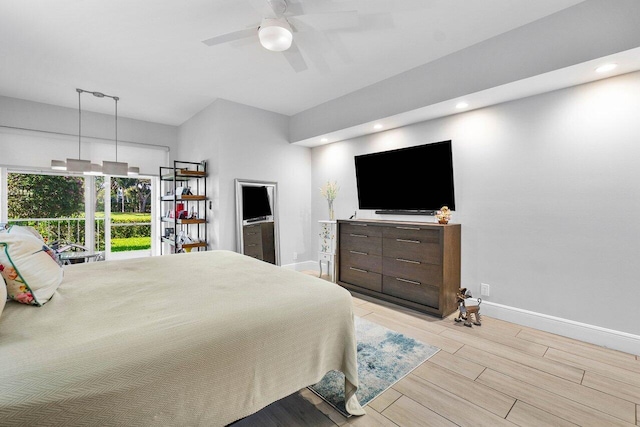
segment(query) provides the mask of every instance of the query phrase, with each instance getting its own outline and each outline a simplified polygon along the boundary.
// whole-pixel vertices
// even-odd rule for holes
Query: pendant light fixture
[[[51,168],[55,170],[66,170],[72,172],[81,172],[87,175],[100,175],[102,174],[124,176],[137,176],[139,173],[139,167],[129,167],[128,163],[124,162],[118,162],[118,105],[119,97],[108,95],[95,91],[86,91],[77,87],[78,99],[78,159],[67,159],[66,162],[58,160],[51,160]],[[81,160],[81,93],[90,93],[96,97],[101,98],[107,97],[113,99],[115,103],[115,161],[103,161],[101,166],[98,164],[92,163],[88,160]]]

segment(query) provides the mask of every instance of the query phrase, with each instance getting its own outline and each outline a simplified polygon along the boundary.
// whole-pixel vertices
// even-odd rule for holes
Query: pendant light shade
[[[86,172],[91,171],[91,163],[89,160],[73,159],[68,158],[66,162],[67,166],[67,171],[74,172]]]
[[[103,174],[119,176],[137,176],[139,173],[139,168],[135,167],[129,167],[128,163],[124,162],[118,162],[118,105],[119,97],[115,96],[107,95],[103,93],[94,91],[88,91],[77,88],[78,98],[78,159],[73,159],[67,158],[66,162],[59,160],[51,160],[51,169],[73,172],[80,172],[86,175],[99,175]],[[115,161],[103,161],[102,166],[98,164],[93,163],[89,160],[81,160],[81,126],[82,122],[81,117],[81,94],[86,92],[90,93],[96,97],[101,98],[107,97],[112,98],[115,102]]]
[[[127,163],[107,161],[102,161],[102,172],[107,175],[112,175],[127,176],[129,167]]]
[[[260,27],[258,33],[260,42],[263,47],[269,50],[279,52],[284,51],[290,48],[293,40],[293,36],[291,28],[287,21],[282,18],[280,19],[263,19],[262,25]]]
[[[67,165],[65,161],[57,160],[51,160],[51,169],[55,170],[66,171],[67,169]]]

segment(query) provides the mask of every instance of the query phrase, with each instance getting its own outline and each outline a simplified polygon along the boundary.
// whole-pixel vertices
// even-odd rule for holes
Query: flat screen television
[[[242,186],[242,206],[243,220],[249,220],[264,219],[272,215],[271,207],[267,188],[264,186]]]
[[[355,156],[355,163],[359,209],[377,210],[382,213],[431,214],[443,206],[448,206],[451,210],[455,210],[455,200],[451,140],[407,148]]]

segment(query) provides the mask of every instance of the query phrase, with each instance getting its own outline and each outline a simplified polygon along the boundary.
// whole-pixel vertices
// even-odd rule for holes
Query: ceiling
[[[358,8],[361,26],[355,29],[297,33],[293,36],[309,66],[308,70],[296,74],[281,54],[264,50],[256,39],[209,47],[200,42],[205,39],[258,24],[261,17],[249,0],[193,0],[186,2],[163,0],[56,0],[0,0],[0,95],[75,108],[77,104],[76,87],[120,96],[119,114],[126,117],[178,126],[216,99],[221,98],[284,114],[291,115],[344,95],[582,2],[577,0],[291,0],[305,7]],[[86,109],[111,114],[113,106],[109,103],[92,103]]]

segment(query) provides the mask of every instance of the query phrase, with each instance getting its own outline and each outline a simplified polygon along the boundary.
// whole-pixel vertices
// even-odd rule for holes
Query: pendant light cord
[[[115,142],[116,162],[118,162],[118,105],[119,97],[112,97],[115,101]]]
[[[82,89],[75,89],[78,93],[79,116],[79,120],[78,122],[79,126],[78,137],[79,150],[78,159],[79,161],[81,158],[81,97]]]

